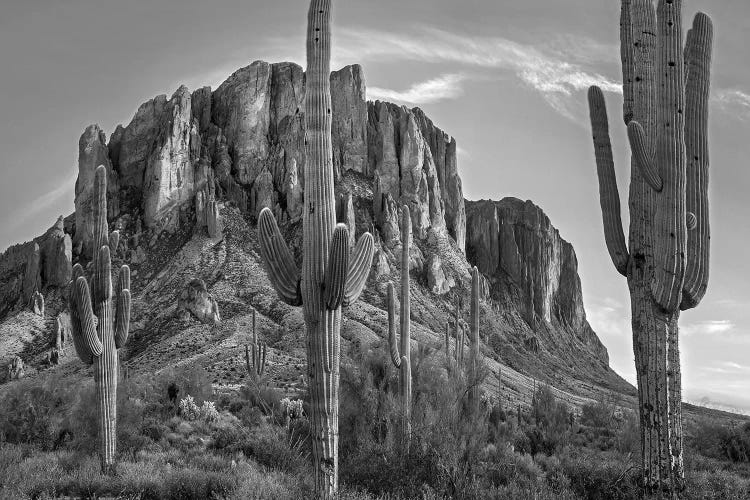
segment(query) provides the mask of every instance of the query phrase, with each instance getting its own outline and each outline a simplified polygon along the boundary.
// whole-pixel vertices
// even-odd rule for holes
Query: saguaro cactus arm
[[[92,356],[100,356],[103,351],[102,344],[97,334],[88,283],[84,277],[81,276],[76,279],[71,288],[71,317],[72,333],[77,352],[81,360],[88,364],[92,364]]]
[[[326,306],[329,310],[334,310],[340,307],[344,299],[347,276],[349,265],[349,232],[346,224],[338,224],[334,230],[328,259],[328,263],[326,267],[324,285],[324,299]]]
[[[685,132],[684,128],[685,92],[684,67],[684,50],[682,42],[682,1],[659,1],[657,12],[657,28],[658,32],[657,115],[656,160],[663,182],[663,189],[656,198],[654,253],[654,273],[651,286],[653,298],[665,311],[672,312],[677,310],[681,302],[686,258],[687,242],[685,197],[686,177],[684,146]]]
[[[278,226],[270,209],[266,207],[260,213],[258,223],[258,233],[262,257],[266,265],[270,279],[280,298],[288,304],[297,306],[302,304],[302,295],[300,289],[300,273],[295,263],[294,258],[279,230]]]
[[[589,89],[588,97],[598,177],[599,181],[600,202],[606,243],[610,256],[618,272],[626,276],[629,259],[629,253],[625,241],[621,217],[620,201],[615,172],[606,106],[603,93],[600,88],[594,86]]]
[[[344,295],[343,306],[347,307],[358,299],[362,292],[366,284],[371,267],[374,254],[374,241],[373,236],[369,233],[365,233],[359,239],[354,249],[349,265]]]
[[[683,290],[681,309],[685,310],[698,306],[708,287],[710,238],[708,191],[709,170],[708,121],[708,106],[710,90],[710,72],[713,44],[713,27],[711,19],[703,13],[699,13],[695,16],[692,28],[689,33],[685,51],[687,76],[686,81],[685,138],[687,165],[686,209],[688,213],[688,222],[687,261]]]
[[[129,332],[129,326],[131,306],[130,279],[130,270],[127,265],[123,265],[120,270],[117,291],[117,298],[115,318],[115,346],[119,349],[125,345]]]

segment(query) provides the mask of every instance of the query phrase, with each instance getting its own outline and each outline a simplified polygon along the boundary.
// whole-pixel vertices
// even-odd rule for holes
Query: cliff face
[[[76,184],[75,213],[33,242],[11,248],[0,259],[0,321],[15,307],[25,305],[35,289],[50,297],[49,310],[63,313],[65,306],[60,294],[70,278],[71,262],[87,264],[92,253],[91,191],[94,168],[106,165],[110,181],[108,214],[112,228],[121,231],[120,244],[112,256],[134,268],[134,322],[140,329],[140,353],[152,348],[151,336],[159,335],[161,315],[177,297],[170,296],[197,275],[233,308],[239,307],[225,288],[215,289],[226,275],[226,288],[248,289],[247,262],[259,268],[252,224],[262,208],[270,207],[290,237],[292,250],[298,249],[304,190],[304,72],[298,64],[256,62],[235,72],[215,90],[206,87],[191,91],[182,86],[169,98],[164,94],[142,104],[128,125],[119,125],[108,140],[99,126],[89,125],[79,140],[79,176]],[[491,353],[517,369],[551,376],[565,371],[609,376],[606,351],[586,322],[575,253],[537,206],[517,200],[465,202],[458,170],[456,141],[437,126],[421,111],[381,101],[367,102],[365,79],[361,68],[353,64],[331,74],[333,164],[337,179],[337,217],[349,227],[352,239],[366,230],[375,231],[377,252],[365,299],[374,311],[381,307],[386,281],[398,278],[400,237],[398,207],[408,203],[412,218],[410,269],[414,277],[414,322],[421,324],[420,342],[443,333],[457,294],[466,294],[470,266],[476,264],[485,277],[485,291],[493,300],[483,305],[482,328]],[[168,267],[188,266],[194,276],[159,290],[158,282],[172,275]],[[253,307],[271,307],[276,295],[266,292]],[[204,271],[217,257],[221,263],[236,258],[233,266]],[[380,322],[366,322],[373,333],[382,326]],[[231,308],[221,319],[234,320]],[[242,227],[242,237],[230,233]]]
[[[603,360],[608,362],[607,351],[591,329],[586,319],[576,256],[573,247],[561,237],[542,210],[530,201],[524,202],[514,198],[506,198],[500,201],[467,202],[467,256],[489,280],[491,292],[498,299],[513,297],[525,321],[534,331],[545,325],[569,333],[588,346]]]

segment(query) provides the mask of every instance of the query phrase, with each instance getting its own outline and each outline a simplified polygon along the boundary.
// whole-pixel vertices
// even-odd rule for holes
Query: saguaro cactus
[[[116,452],[116,397],[118,373],[118,349],[125,345],[128,336],[131,304],[130,287],[130,269],[125,265],[121,267],[115,296],[113,292],[107,218],[107,172],[105,166],[99,166],[95,172],[94,201],[93,205],[94,219],[94,243],[93,274],[89,286],[80,263],[73,266],[73,278],[69,293],[69,305],[71,313],[71,330],[76,352],[84,364],[93,364],[98,405],[100,452],[102,469],[105,474],[113,472]]]
[[[411,218],[409,208],[405,205],[402,209],[401,236],[402,244],[401,269],[400,320],[400,349],[396,339],[395,310],[395,299],[393,283],[388,282],[387,293],[387,301],[389,336],[389,345],[392,361],[395,367],[400,370],[399,382],[402,404],[402,433],[404,449],[408,452],[411,438],[411,395],[412,391],[410,317],[410,271],[409,267],[410,249]]]
[[[265,342],[259,343],[257,338],[256,323],[256,311],[253,309],[252,318],[252,333],[253,341],[250,348],[246,345],[245,348],[246,366],[249,374],[258,382],[264,375],[266,366],[267,345]]]
[[[469,338],[471,351],[470,352],[471,374],[470,378],[471,388],[469,394],[470,398],[471,408],[475,410],[478,408],[480,398],[479,375],[479,309],[480,281],[479,271],[475,265],[472,270],[471,298],[470,309],[470,331]]]
[[[320,498],[334,498],[338,490],[338,409],[341,309],[356,301],[364,288],[371,267],[374,250],[373,238],[368,232],[361,236],[350,257],[348,228],[343,224],[335,225],[335,204],[331,133],[330,57],[331,35],[331,0],[311,0],[308,16],[305,108],[306,144],[305,148],[303,230],[303,264],[301,277],[293,256],[281,234],[271,211],[266,208],[261,212],[258,223],[261,252],[271,280],[281,299],[292,305],[303,305],[307,334],[307,367],[311,404],[311,427],[316,495]]]
[[[683,52],[682,37],[682,0],[659,0],[656,13],[651,0],[622,0],[621,23],[621,49],[623,66],[624,116],[633,155],[629,198],[630,214],[629,246],[625,244],[603,91],[594,86],[588,92],[606,244],[616,269],[627,278],[631,298],[632,324],[639,397],[643,477],[646,489],[679,492],[684,484],[682,453],[681,382],[678,334],[679,311],[696,307],[705,293],[708,282],[709,232],[708,207],[708,143],[707,134],[710,69],[713,34],[712,21],[703,13],[696,15]]]
[[[461,317],[462,299],[460,295],[457,295],[455,303],[454,320],[454,331],[456,342],[454,355],[459,371],[463,363],[464,357],[465,331],[463,324],[464,323]]]

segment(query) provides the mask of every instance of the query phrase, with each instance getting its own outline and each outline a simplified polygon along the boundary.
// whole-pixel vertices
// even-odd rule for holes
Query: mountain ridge
[[[54,225],[71,243],[53,246],[40,239],[41,262],[56,261],[46,255],[72,253],[58,274],[74,261],[86,264],[91,251],[90,222],[86,216],[94,167],[104,163],[110,178],[110,222],[122,235],[114,258],[133,267],[133,343],[125,354],[125,365],[133,369],[158,369],[172,362],[208,362],[204,356],[216,356],[218,365],[209,364],[218,386],[231,386],[241,379],[241,340],[246,340],[247,316],[257,308],[264,337],[276,338],[271,351],[290,365],[276,364],[277,381],[299,388],[297,368],[305,361],[298,337],[303,325],[299,313],[280,304],[265,277],[259,258],[253,225],[259,211],[267,206],[276,213],[298,259],[303,202],[304,73],[298,64],[256,62],[235,72],[213,92],[208,86],[191,91],[182,85],[170,98],[163,94],[143,103],[127,126],[119,125],[109,138],[94,124],[81,135],[75,213]],[[484,276],[482,351],[495,374],[500,367],[504,374],[487,381],[507,391],[509,400],[528,405],[526,390],[536,378],[552,383],[567,400],[579,404],[605,390],[631,396],[634,390],[609,368],[607,352],[585,319],[574,250],[561,238],[545,214],[529,201],[468,202],[464,200],[454,138],[436,126],[422,110],[367,99],[363,69],[356,64],[332,73],[333,145],[339,220],[349,225],[352,235],[375,231],[377,251],[363,304],[348,312],[342,334],[349,347],[375,345],[386,336],[383,303],[385,282],[397,279],[399,240],[398,206],[410,205],[414,242],[409,264],[412,275],[414,341],[438,350],[457,295],[467,293],[470,263],[478,265]],[[15,320],[28,317],[23,283],[33,283],[46,295],[48,319],[20,344],[0,337],[0,363],[20,353],[31,372],[43,371],[44,345],[53,318],[65,316],[64,286],[46,282],[33,261],[33,243],[14,246],[0,256],[0,299],[9,306],[0,315],[8,338]],[[217,303],[223,322],[219,325],[206,324],[177,310],[181,295],[193,279],[204,280],[206,294]],[[476,232],[496,218],[495,242],[481,241]],[[210,212],[225,228],[216,238],[208,234]],[[477,206],[493,203],[498,216],[481,218]],[[514,245],[516,268],[502,259]],[[228,353],[217,352],[213,342],[232,345]],[[169,348],[185,353],[187,359],[175,360]],[[64,358],[63,369],[81,373]]]

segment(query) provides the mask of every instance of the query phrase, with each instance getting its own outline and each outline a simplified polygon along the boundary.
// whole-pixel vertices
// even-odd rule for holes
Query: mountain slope
[[[133,267],[133,334],[122,356],[128,371],[154,371],[181,364],[203,364],[217,388],[237,386],[245,381],[244,346],[249,341],[252,309],[258,310],[259,336],[269,343],[270,375],[279,387],[295,392],[304,382],[304,332],[301,312],[277,300],[260,262],[254,225],[257,214],[264,206],[273,209],[299,260],[303,203],[304,137],[304,72],[296,64],[256,62],[232,74],[217,90],[179,88],[170,99],[161,95],[141,105],[130,123],[116,128],[108,142],[98,126],[87,127],[79,143],[79,178],[76,188],[76,211],[36,242],[13,247],[1,256],[0,364],[20,354],[30,375],[42,370],[56,375],[85,373],[68,346],[61,366],[46,368],[43,360],[54,337],[55,317],[65,321],[64,284],[71,261],[86,264],[91,253],[91,222],[88,216],[93,168],[104,163],[110,176],[110,223],[123,236],[114,258]],[[385,284],[398,278],[400,240],[398,206],[408,204],[412,213],[413,241],[411,257],[413,341],[432,347],[437,357],[457,295],[468,296],[470,265],[477,265],[484,276],[484,297],[481,308],[482,352],[492,373],[485,390],[497,393],[499,367],[503,399],[527,405],[536,379],[552,383],[560,396],[577,405],[604,392],[616,392],[629,401],[634,390],[608,367],[608,353],[585,320],[575,254],[536,205],[509,198],[498,202],[464,202],[454,139],[433,124],[421,110],[366,100],[365,78],[360,66],[350,66],[332,74],[333,143],[339,218],[357,235],[374,230],[378,248],[363,301],[346,311],[342,328],[343,350],[379,348],[386,336]],[[28,295],[38,288],[47,300],[46,318],[31,318],[37,326],[29,329]],[[210,309],[216,303],[222,322],[208,325],[186,311]],[[210,234],[215,206],[223,232]]]

